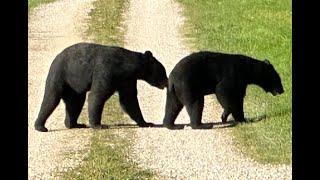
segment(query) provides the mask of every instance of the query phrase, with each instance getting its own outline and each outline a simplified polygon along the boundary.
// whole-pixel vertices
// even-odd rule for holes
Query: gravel
[[[162,128],[137,128],[135,135],[135,143],[130,157],[137,162],[142,168],[150,168],[158,174],[157,179],[292,179],[291,165],[263,165],[256,162],[249,158],[238,149],[234,145],[230,128],[225,125],[215,125],[213,130],[192,130],[189,126],[183,130],[172,131]],[[159,59],[167,69],[167,74],[169,74],[176,63],[183,57],[189,54],[191,50],[184,46],[179,30],[184,21],[183,17],[180,15],[182,10],[180,6],[172,0],[130,0],[130,6],[125,15],[126,19],[125,21],[127,32],[125,39],[125,47],[132,50],[143,52],[147,50],[151,51],[155,57]],[[158,124],[162,124],[162,119],[164,115],[165,99],[165,90],[160,90],[149,85],[142,81],[138,81],[138,97],[143,115],[146,121]],[[205,96],[205,107],[202,120],[204,122],[221,122],[220,117],[222,111],[220,106],[213,96]],[[175,123],[189,123],[189,118],[184,108]]]
[[[79,165],[86,154],[84,152],[90,144],[91,130],[85,129],[67,130],[64,125],[65,109],[64,103],[61,103],[47,121],[46,126],[50,132],[44,133],[34,130],[34,122],[38,114],[44,93],[45,82],[51,63],[55,56],[68,46],[78,42],[84,41],[84,36],[85,26],[89,11],[93,8],[92,4],[93,0],[61,0],[50,4],[42,5],[34,9],[32,14],[29,15],[28,30],[28,126],[28,179],[57,179],[54,175],[55,172],[63,172],[71,169]],[[86,113],[86,105],[82,113]]]

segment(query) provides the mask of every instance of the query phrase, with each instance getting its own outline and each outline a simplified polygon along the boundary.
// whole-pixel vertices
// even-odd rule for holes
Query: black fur
[[[204,103],[204,96],[215,93],[219,102],[225,110],[221,117],[223,122],[226,122],[228,115],[232,114],[235,120],[240,122],[245,121],[243,110],[243,102],[248,84],[255,84],[263,88],[266,92],[270,92],[274,95],[284,93],[280,78],[278,74],[268,60],[260,61],[254,59],[243,55],[238,55],[208,52],[198,52],[190,55],[182,59],[173,69],[169,76],[169,81],[167,91],[167,95],[165,115],[163,122],[166,127],[170,129],[175,129],[179,127],[173,123],[184,105],[190,117],[192,129],[196,129],[201,128],[205,129],[212,128],[212,125],[204,124],[201,123],[202,114]]]
[[[144,80],[152,85],[162,89],[167,86],[167,77],[165,69],[161,63],[155,59],[149,50],[144,53],[134,52],[118,47],[106,46],[89,43],[81,43],[70,46],[57,55],[51,65],[49,73],[47,77],[44,97],[38,117],[35,123],[35,129],[41,131],[47,131],[44,125],[47,119],[51,114],[59,103],[60,99],[63,99],[66,105],[66,113],[65,124],[67,128],[78,128],[85,127],[85,125],[76,123],[82,109],[85,99],[87,91],[91,91],[88,98],[89,120],[90,126],[94,128],[101,128],[101,116],[105,101],[117,90],[119,93],[121,106],[140,127],[152,126],[154,124],[145,122],[141,112],[137,98],[137,90],[136,85],[138,79]]]

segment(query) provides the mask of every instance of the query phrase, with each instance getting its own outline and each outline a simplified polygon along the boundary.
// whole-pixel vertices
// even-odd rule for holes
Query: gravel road
[[[138,162],[141,167],[150,168],[158,174],[158,179],[271,179],[292,179],[291,166],[283,165],[274,166],[259,164],[250,159],[234,146],[230,128],[225,125],[216,124],[212,130],[193,130],[189,128],[177,131],[171,131],[164,128],[137,128],[135,136],[135,143],[132,154],[132,158]],[[142,52],[149,50],[163,63],[167,70],[168,75],[176,63],[183,57],[189,54],[191,50],[185,47],[182,42],[182,38],[179,31],[184,20],[180,14],[182,9],[177,3],[172,0],[130,0],[130,6],[125,15],[126,19],[127,33],[125,39],[125,47],[130,49]],[[161,124],[164,115],[165,99],[165,91],[154,88],[144,82],[138,82],[139,101],[142,111],[146,121]],[[220,122],[221,107],[211,95],[205,98],[205,107],[203,117],[203,122]],[[184,108],[176,121],[178,123],[189,123],[189,118]]]
[[[60,102],[60,104],[48,120],[46,126],[50,131],[46,133],[42,133],[34,130],[34,122],[38,114],[43,97],[46,77],[52,61],[56,55],[69,45],[85,40],[83,33],[85,30],[86,19],[88,18],[88,12],[93,8],[92,4],[93,0],[61,0],[50,4],[42,5],[34,9],[33,13],[29,15],[28,30],[28,123],[28,179],[53,179],[53,173],[56,171],[65,171],[78,165],[85,154],[78,151],[85,150],[88,145],[91,131],[87,129],[67,130],[64,125],[64,119],[65,115],[64,108],[64,103]],[[69,155],[65,156],[66,153],[70,153]],[[87,110],[84,108],[83,113]]]

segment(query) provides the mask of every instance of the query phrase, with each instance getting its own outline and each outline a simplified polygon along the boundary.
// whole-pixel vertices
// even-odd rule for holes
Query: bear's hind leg
[[[204,106],[204,98],[203,96],[192,102],[188,102],[190,103],[186,104],[186,109],[190,117],[191,125],[192,129],[211,129],[213,126],[213,124],[205,124],[201,123],[202,114]]]
[[[48,87],[46,87],[46,88],[43,100],[37,120],[35,122],[35,129],[42,132],[47,132],[48,130],[45,126],[46,121],[51,114],[58,105],[60,101],[60,98],[59,93],[55,92],[54,93],[52,89],[49,93]]]
[[[65,91],[63,97],[62,97],[65,103],[66,107],[66,113],[65,122],[65,126],[70,129],[71,128],[84,128],[88,127],[84,124],[81,124],[77,123],[77,120],[80,114],[84,104],[86,96],[86,93],[80,94],[78,94],[74,91],[70,89],[69,89]]]
[[[182,109],[183,107],[183,105],[178,98],[174,91],[169,91],[171,90],[167,89],[167,93],[165,111],[165,116],[163,120],[163,126],[168,128],[169,129],[182,129],[185,127],[183,126],[178,126],[174,124],[175,120]]]

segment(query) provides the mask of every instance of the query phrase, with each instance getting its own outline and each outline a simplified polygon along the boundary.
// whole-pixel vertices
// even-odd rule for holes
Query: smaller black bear
[[[52,62],[46,82],[44,97],[38,117],[35,123],[35,129],[44,132],[49,131],[44,126],[47,119],[59,103],[61,98],[64,100],[66,107],[65,127],[70,128],[80,128],[87,127],[83,124],[78,124],[77,120],[85,101],[87,91],[90,91],[88,99],[89,123],[92,128],[101,128],[101,116],[105,102],[116,91],[118,91],[121,106],[126,113],[141,127],[146,127],[153,126],[153,124],[145,122],[140,109],[137,97],[137,90],[136,85],[138,79],[144,80],[153,86],[163,89],[167,86],[167,77],[165,69],[161,63],[154,57],[150,51],[142,53],[131,51],[120,47],[106,46],[90,43],[78,43],[63,50]]]
[[[224,111],[221,117],[223,122],[226,122],[229,114],[232,114],[235,120],[241,122],[245,121],[243,110],[243,102],[248,84],[255,84],[263,88],[266,92],[270,92],[274,95],[281,94],[284,92],[280,77],[268,60],[260,61],[243,55],[218,53],[205,51],[194,53],[182,59],[173,69],[169,76],[165,113],[163,121],[164,126],[170,129],[179,129],[182,127],[173,124],[184,105],[190,117],[191,125],[192,129],[208,129],[212,128],[213,124],[205,124],[201,123],[202,113],[204,105],[204,96],[215,93],[219,102],[222,106]]]

